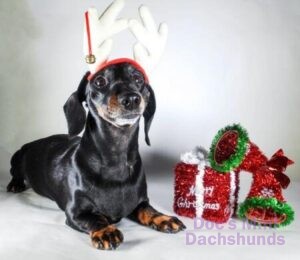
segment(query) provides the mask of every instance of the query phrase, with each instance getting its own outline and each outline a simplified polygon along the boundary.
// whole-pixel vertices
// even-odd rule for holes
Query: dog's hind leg
[[[18,150],[12,157],[11,162],[11,167],[10,172],[12,176],[12,180],[10,182],[7,187],[7,191],[9,192],[18,193],[23,191],[26,190],[26,186],[24,180],[24,178],[21,172],[21,166],[22,154],[22,150]]]

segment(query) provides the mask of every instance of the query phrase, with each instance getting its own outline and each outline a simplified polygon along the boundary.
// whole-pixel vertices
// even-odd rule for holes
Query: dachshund
[[[178,218],[160,213],[150,205],[147,190],[146,180],[138,147],[139,121],[143,115],[145,123],[144,127],[146,143],[150,145],[148,133],[156,108],[155,96],[152,89],[140,68],[129,62],[123,62],[107,66],[93,75],[87,72],[82,79],[77,90],[69,97],[64,106],[64,110],[68,125],[68,134],[55,135],[25,144],[11,158],[11,171],[12,179],[7,187],[7,191],[17,193],[25,190],[28,185],[37,193],[55,201],[60,209],[65,212],[67,225],[79,231],[84,232],[90,235],[93,246],[99,249],[110,250],[117,248],[123,241],[123,234],[113,225],[123,218],[128,218],[140,224],[165,233],[176,233],[186,228]],[[87,114],[84,108],[84,102],[88,110]],[[82,137],[77,136],[84,129]]]

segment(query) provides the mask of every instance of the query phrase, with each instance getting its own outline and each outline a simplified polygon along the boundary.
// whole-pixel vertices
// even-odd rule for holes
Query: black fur
[[[124,217],[128,217],[141,223],[138,216],[139,209],[153,211],[156,216],[162,214],[154,210],[149,204],[146,181],[138,148],[139,119],[132,124],[127,125],[126,120],[138,115],[143,115],[145,119],[145,128],[146,142],[150,144],[148,133],[155,110],[155,97],[152,89],[144,80],[141,73],[128,63],[113,65],[97,73],[89,83],[88,79],[89,73],[84,76],[76,92],[71,95],[64,106],[64,110],[68,123],[69,135],[55,135],[26,144],[14,154],[11,160],[11,170],[12,180],[7,187],[8,191],[19,192],[25,189],[24,179],[38,194],[53,199],[66,215],[66,223],[74,229],[88,233],[101,230]],[[128,96],[135,92],[137,97],[128,110]],[[85,101],[89,111],[87,117],[83,107]],[[118,126],[119,118],[123,120],[123,125]],[[77,135],[86,127],[81,138]],[[138,76],[131,77],[138,72]],[[178,231],[184,228],[183,224]]]

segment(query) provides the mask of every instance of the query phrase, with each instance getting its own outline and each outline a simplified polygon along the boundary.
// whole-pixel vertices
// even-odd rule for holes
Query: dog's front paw
[[[151,222],[149,226],[156,230],[167,233],[176,233],[185,229],[187,227],[176,217],[174,217],[165,215],[161,215],[159,216],[153,217]]]
[[[97,231],[91,232],[92,245],[98,249],[107,250],[113,250],[117,248],[123,241],[123,235],[115,226],[111,225]]]

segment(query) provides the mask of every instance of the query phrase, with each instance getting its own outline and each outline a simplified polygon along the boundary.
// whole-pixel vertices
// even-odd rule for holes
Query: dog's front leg
[[[100,214],[96,214],[88,211],[82,211],[78,213],[71,210],[67,210],[66,213],[67,219],[66,223],[71,227],[89,234],[91,238],[93,246],[97,248],[97,249],[110,250],[116,249],[123,241],[123,235],[114,225],[110,224],[106,217]]]
[[[176,217],[172,216],[168,216],[163,214],[159,212],[150,205],[149,202],[143,202],[138,205],[138,206],[128,217],[132,220],[133,220],[143,225],[148,226],[156,230],[167,233],[176,233],[186,228],[184,224]]]

